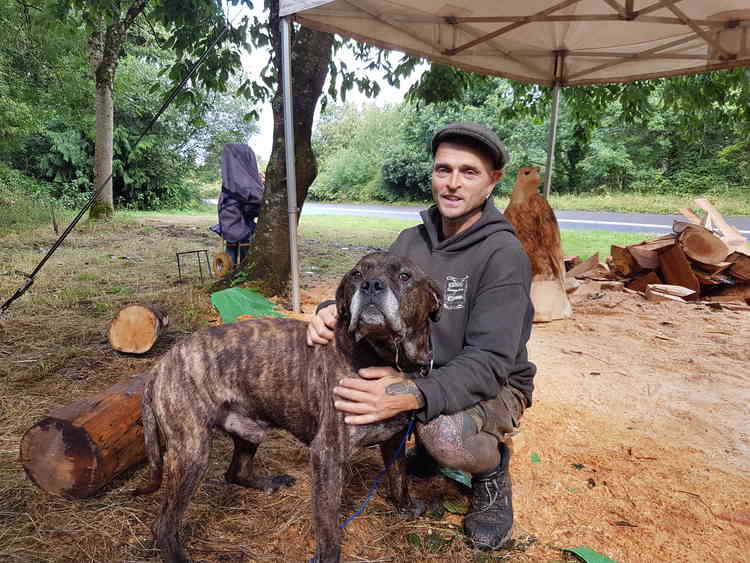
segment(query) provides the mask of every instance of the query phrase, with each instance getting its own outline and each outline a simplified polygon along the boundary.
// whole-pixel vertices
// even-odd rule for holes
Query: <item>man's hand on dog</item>
[[[327,345],[334,337],[334,331],[338,318],[337,307],[333,304],[319,310],[311,319],[308,324],[307,335],[307,345],[312,346],[315,344]]]
[[[349,424],[367,424],[384,420],[392,417],[402,412],[419,409],[424,406],[424,398],[414,382],[401,373],[390,367],[372,367],[359,370],[359,376],[364,379],[352,378],[343,378],[333,390],[337,398],[334,404],[336,409],[346,413],[345,422]]]

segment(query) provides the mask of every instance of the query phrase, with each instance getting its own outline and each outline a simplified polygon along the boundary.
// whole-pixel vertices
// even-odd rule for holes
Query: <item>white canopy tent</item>
[[[505,0],[466,0],[454,3],[430,0],[280,0],[280,11],[284,41],[284,85],[290,84],[289,45],[288,41],[290,20],[318,30],[336,33],[362,41],[471,71],[555,87],[550,130],[545,194],[549,196],[560,91],[560,87],[612,82],[622,82],[750,66],[750,0]],[[299,307],[298,272],[296,250],[296,200],[293,145],[287,142],[287,165],[291,229],[293,302],[296,311]],[[285,138],[292,139],[290,89],[285,89]]]

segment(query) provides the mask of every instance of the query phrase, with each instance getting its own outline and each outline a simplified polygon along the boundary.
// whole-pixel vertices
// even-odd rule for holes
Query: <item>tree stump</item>
[[[133,354],[144,354],[152,348],[160,333],[168,324],[168,316],[152,305],[145,305],[135,304],[124,307],[119,311],[111,322],[108,329],[108,339],[111,346],[118,351]]]
[[[531,299],[535,309],[534,322],[544,322],[566,318],[572,316],[572,309],[566,293],[564,258],[561,246],[559,227],[553,211],[547,202],[539,193],[538,189],[541,182],[538,167],[521,167],[518,171],[517,179],[513,189],[510,202],[503,215],[510,221],[530,260],[532,272]]]
[[[70,405],[52,411],[24,434],[20,446],[20,459],[29,479],[49,494],[78,498],[90,497],[119,474],[145,459],[145,450],[141,420],[141,402],[145,383],[151,375],[140,374],[113,386],[99,394],[81,399]]]

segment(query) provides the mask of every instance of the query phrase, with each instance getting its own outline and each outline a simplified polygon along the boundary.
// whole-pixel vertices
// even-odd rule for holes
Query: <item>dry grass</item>
[[[153,219],[81,225],[42,271],[32,289],[12,306],[11,315],[0,322],[0,562],[158,561],[150,531],[159,496],[133,498],[128,491],[143,478],[144,467],[138,467],[121,476],[93,499],[71,500],[46,495],[27,479],[17,457],[22,434],[48,411],[104,389],[116,381],[146,369],[180,336],[217,319],[209,303],[208,279],[202,285],[195,264],[189,265],[185,283],[178,283],[175,251],[208,248],[211,255],[221,243],[200,221],[169,225]],[[298,484],[269,498],[263,493],[225,484],[223,478],[230,454],[230,442],[217,434],[210,471],[189,510],[184,532],[189,551],[199,561],[307,561],[313,550],[310,525],[310,482],[307,450],[288,435],[280,431],[264,444],[257,459],[263,472],[292,474]],[[403,521],[380,495],[375,497],[364,515],[352,523],[346,533],[345,558],[350,561],[530,561],[525,545],[489,556],[469,549],[463,540],[458,518],[439,517]],[[170,325],[154,349],[144,357],[124,356],[111,350],[105,339],[106,325],[120,307],[133,302],[152,302],[170,313]],[[305,309],[309,312],[320,299],[330,296],[335,280],[367,250],[310,238],[302,242]],[[0,239],[0,295],[4,299],[24,282],[14,271],[30,271],[55,239],[47,227]],[[343,512],[353,513],[382,465],[377,450],[370,449],[360,453],[350,464]],[[461,494],[450,483],[421,484],[424,495],[437,499]]]
[[[446,500],[462,500],[466,492],[446,480],[414,481],[415,495],[435,501],[429,515],[412,521],[402,520],[379,494],[345,532],[344,561],[525,562],[567,560],[558,548],[587,545],[622,563],[745,561],[750,550],[750,467],[748,346],[750,314],[641,302],[637,296],[594,294],[575,304],[575,319],[535,327],[529,353],[539,367],[534,407],[527,412],[512,464],[516,512],[515,547],[487,555],[469,548],[460,530],[461,517],[443,510]],[[178,283],[174,252],[200,248],[219,249],[219,238],[205,230],[209,220],[193,217],[171,218],[172,225],[153,218],[79,227],[43,272],[31,291],[13,306],[11,318],[0,321],[0,562],[157,561],[149,529],[157,508],[158,496],[133,498],[127,492],[144,478],[142,466],[122,475],[93,499],[70,500],[48,496],[28,481],[18,460],[18,444],[24,432],[52,408],[109,387],[115,381],[144,370],[178,338],[217,318],[195,268],[186,283]],[[217,434],[209,473],[188,511],[184,531],[187,547],[198,561],[304,562],[312,555],[308,452],[286,433],[277,432],[259,449],[258,464],[263,474],[290,473],[298,483],[272,496],[223,483],[230,452],[229,440]],[[317,302],[332,295],[337,278],[380,239],[331,241],[324,232],[302,230],[303,311],[309,313]],[[154,350],[141,358],[114,353],[103,339],[106,325],[119,307],[132,302],[153,302],[170,313],[170,325]],[[11,272],[31,269],[54,239],[46,230],[0,238],[0,294],[5,299],[23,282]],[[343,514],[353,513],[382,465],[376,449],[361,451],[348,466]]]

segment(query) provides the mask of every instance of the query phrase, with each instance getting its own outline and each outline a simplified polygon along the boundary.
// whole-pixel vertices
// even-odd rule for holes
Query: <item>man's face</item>
[[[438,146],[433,163],[432,178],[432,195],[442,217],[445,236],[451,236],[468,228],[478,220],[481,214],[481,207],[503,174],[501,170],[494,170],[490,159],[482,153],[471,148],[457,143],[443,142]]]

